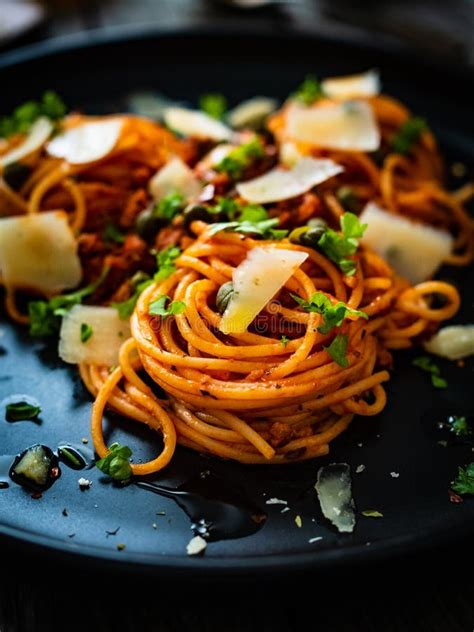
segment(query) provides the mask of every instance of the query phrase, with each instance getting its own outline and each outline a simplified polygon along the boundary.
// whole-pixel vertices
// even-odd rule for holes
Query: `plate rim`
[[[125,568],[134,572],[158,575],[166,573],[168,579],[182,579],[184,574],[188,578],[197,576],[214,580],[224,574],[232,575],[237,580],[247,578],[249,572],[260,578],[269,574],[298,574],[304,572],[318,573],[329,569],[333,570],[357,565],[368,566],[394,559],[397,552],[406,556],[415,555],[420,556],[440,546],[452,545],[456,549],[465,548],[464,540],[474,533],[473,527],[467,521],[448,530],[440,528],[421,538],[418,534],[408,534],[391,538],[353,546],[343,545],[329,549],[284,553],[238,557],[224,555],[217,557],[199,556],[173,555],[123,551],[85,544],[75,544],[73,540],[68,541],[7,526],[0,524],[0,550],[10,542],[18,544],[28,552],[57,557],[63,562],[69,561],[75,564],[101,567],[105,564],[116,569]]]
[[[165,572],[172,578],[208,574],[211,579],[227,574],[239,579],[251,572],[260,576],[270,573],[318,572],[329,567],[339,568],[353,564],[371,564],[394,558],[397,553],[420,554],[441,545],[462,546],[462,540],[474,534],[474,526],[467,520],[448,530],[440,526],[433,528],[428,536],[412,533],[359,545],[340,545],[329,549],[239,557],[225,556],[216,557],[176,555],[156,554],[116,550],[87,544],[78,544],[0,523],[0,551],[13,542],[36,553],[59,556],[62,560],[91,565],[105,564],[138,572],[161,574]],[[279,33],[259,26],[242,28],[219,26],[175,28],[152,25],[145,27],[141,24],[90,30],[71,35],[57,37],[0,53],[0,72],[31,62],[35,62],[66,53],[76,53],[96,47],[106,48],[111,45],[138,42],[143,40],[156,41],[178,37],[263,37],[272,40],[292,40],[296,37],[325,44],[338,44],[365,52],[376,52],[388,61],[416,63],[425,68],[435,70],[449,69],[451,81],[461,80],[474,75],[473,69],[468,66],[453,67],[452,63],[420,57],[421,53],[401,44],[390,42],[375,43],[348,36],[336,36],[318,33],[306,28],[294,28]]]
[[[292,25],[288,30],[276,31],[271,26],[255,25],[248,23],[244,26],[230,26],[226,24],[202,25],[180,27],[138,23],[131,25],[115,25],[105,28],[95,28],[71,34],[57,36],[8,50],[0,53],[0,70],[31,61],[38,61],[42,58],[70,52],[75,52],[90,48],[143,40],[154,40],[178,37],[256,37],[278,40],[292,40],[296,37],[309,41],[314,40],[327,44],[339,44],[377,53],[385,57],[416,64],[431,70],[449,70],[450,78],[474,77],[474,68],[469,65],[441,59],[428,57],[419,49],[415,50],[406,44],[381,36],[377,43],[368,39],[363,35],[330,34],[317,32],[309,27]]]

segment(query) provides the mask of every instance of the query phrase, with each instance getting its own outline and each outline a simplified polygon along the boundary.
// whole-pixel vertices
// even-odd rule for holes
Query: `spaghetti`
[[[148,283],[139,296],[131,321],[132,337],[122,344],[117,367],[84,363],[79,366],[83,382],[94,397],[91,426],[95,450],[101,458],[109,453],[103,434],[103,414],[107,407],[162,434],[163,450],[151,462],[130,465],[135,476],[155,473],[169,464],[178,443],[191,449],[248,464],[290,463],[328,454],[330,442],[347,428],[354,415],[374,416],[386,406],[385,382],[390,378],[391,350],[409,348],[457,312],[460,301],[456,287],[434,279],[412,286],[371,250],[361,245],[352,257],[355,274],[346,274],[323,251],[290,241],[229,232],[213,232],[199,218],[186,224],[180,212],[158,231],[151,245],[136,235],[135,218],[149,205],[148,181],[173,156],[180,156],[203,180],[210,194],[203,198],[205,212],[223,196],[240,206],[245,202],[236,195],[232,176],[201,160],[211,146],[193,138],[182,140],[156,123],[137,117],[127,116],[118,143],[105,158],[78,166],[48,155],[41,147],[25,160],[31,172],[18,191],[0,178],[1,216],[39,213],[52,209],[65,209],[78,242],[85,283],[96,279],[104,267],[112,270],[90,299],[94,304],[109,304],[130,299],[134,289],[132,278],[137,271],[150,273],[150,250],[178,245],[182,250],[167,278]],[[379,154],[327,148],[295,142],[298,154],[331,159],[345,171],[298,197],[266,205],[267,217],[279,219],[279,228],[290,230],[318,217],[337,229],[346,209],[340,195],[341,187],[349,188],[360,208],[372,200],[389,211],[449,231],[454,237],[454,250],[445,263],[464,266],[472,260],[473,230],[471,220],[462,206],[473,190],[451,194],[444,189],[442,163],[433,135],[426,129],[406,155],[391,151],[391,138],[412,116],[402,104],[386,96],[367,97],[382,135]],[[244,333],[223,334],[219,328],[222,316],[215,301],[220,287],[231,281],[235,270],[255,247],[290,249],[308,254],[305,263],[295,271]],[[284,126],[287,105],[269,119],[268,130],[274,137],[264,143],[264,157],[244,167],[243,180],[274,167],[277,150],[288,140]],[[367,317],[349,316],[331,330],[321,334],[322,314],[302,309],[292,296],[308,301],[321,290],[333,305],[339,302]],[[161,297],[185,304],[184,312],[158,316],[150,314],[150,305]],[[26,325],[29,317],[16,305],[16,287],[6,287],[6,310],[11,319]],[[115,222],[125,234],[115,245],[105,243],[101,233],[109,221]],[[337,336],[345,338],[345,362],[333,358],[329,348]],[[63,121],[63,129],[75,128],[89,118],[74,114]],[[0,157],[20,141],[15,137],[0,148]],[[325,107],[324,98],[316,107]]]
[[[347,427],[354,415],[373,416],[385,408],[386,396],[382,384],[390,378],[387,370],[375,366],[387,363],[386,349],[410,346],[412,338],[435,323],[453,315],[459,307],[459,296],[453,286],[436,280],[411,289],[387,269],[387,265],[373,253],[360,251],[356,275],[345,278],[332,263],[315,251],[281,242],[272,244],[226,233],[208,239],[205,224],[194,223],[199,237],[176,262],[177,271],[163,283],[150,286],[141,296],[132,320],[133,339],[122,347],[120,366],[110,376],[91,367],[81,368],[93,394],[98,394],[92,416],[93,440],[101,456],[107,454],[102,433],[102,415],[106,401],[119,413],[143,422],[143,409],[160,405],[152,390],[137,377],[138,367],[142,367],[168,395],[160,410],[171,420],[178,434],[178,442],[193,449],[246,463],[287,463],[327,454],[329,443]],[[233,271],[251,249],[263,245],[302,250],[308,253],[308,263],[295,273],[265,311],[264,319],[254,331],[225,337],[217,331],[221,317],[215,307],[215,296],[220,284],[231,279]],[[321,316],[285,306],[290,302],[290,291],[309,299],[320,284],[318,279],[325,279],[332,288],[327,294],[334,300],[345,300],[350,307],[362,309],[371,318],[347,322],[341,329],[349,338],[348,367],[344,368],[333,362],[325,349],[331,337],[317,332]],[[186,313],[159,322],[148,313],[149,304],[161,294],[186,303]],[[431,292],[446,297],[446,304],[440,309],[427,308],[424,298]],[[285,345],[274,331],[292,335]],[[146,466],[154,472],[153,462]]]

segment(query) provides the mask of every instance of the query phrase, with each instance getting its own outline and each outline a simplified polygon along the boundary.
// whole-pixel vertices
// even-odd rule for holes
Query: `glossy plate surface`
[[[191,536],[189,519],[173,501],[149,493],[133,485],[122,489],[108,482],[97,469],[79,473],[66,468],[53,488],[36,501],[15,484],[0,492],[0,532],[5,547],[9,537],[91,560],[115,560],[140,568],[230,573],[319,567],[397,555],[473,532],[474,501],[455,505],[448,501],[449,482],[456,476],[457,467],[473,459],[470,445],[443,448],[435,425],[449,414],[472,414],[473,362],[466,362],[464,369],[440,360],[439,365],[450,386],[444,391],[432,389],[428,376],[410,365],[417,352],[398,352],[392,380],[387,385],[389,404],[379,417],[359,419],[333,444],[329,458],[290,467],[247,467],[203,457],[181,448],[159,482],[173,486],[208,469],[241,488],[246,496],[269,513],[264,529],[249,537],[210,543],[203,558],[189,558],[185,547]],[[225,92],[231,104],[257,94],[285,98],[309,72],[319,75],[347,74],[376,66],[380,69],[385,92],[399,97],[415,112],[426,117],[450,160],[473,165],[472,113],[463,91],[468,83],[461,72],[435,69],[408,57],[340,41],[315,40],[308,36],[200,33],[152,34],[101,38],[38,47],[0,59],[3,112],[51,87],[60,93],[68,104],[91,113],[123,110],[129,92],[153,90],[194,104],[201,92]],[[74,370],[57,361],[55,348],[30,339],[27,333],[4,321],[0,323],[0,401],[14,393],[35,396],[42,405],[41,423],[25,422],[7,423],[0,409],[0,454],[15,454],[37,441],[54,447],[62,441],[77,443],[89,435],[90,400]],[[373,508],[383,513],[383,519],[367,519],[359,514],[353,535],[338,535],[321,515],[313,487],[319,465],[332,462],[348,462],[352,469],[354,497],[359,511]],[[116,419],[110,437],[132,446],[138,458],[148,459],[160,442],[149,433],[139,434],[136,425]],[[457,283],[463,294],[463,309],[454,322],[472,322],[472,275],[466,270],[444,269],[439,277]],[[286,500],[291,510],[281,513],[283,505],[265,505],[272,496]],[[82,474],[93,481],[90,490],[80,492],[77,481]],[[354,473],[360,464],[366,465],[363,474]],[[298,514],[302,520],[301,529],[294,521]],[[125,543],[126,549],[118,552],[117,543]]]

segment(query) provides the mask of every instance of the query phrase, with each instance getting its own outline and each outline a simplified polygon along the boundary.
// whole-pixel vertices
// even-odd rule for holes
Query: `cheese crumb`
[[[279,504],[286,505],[288,504],[287,501],[281,499],[275,498],[271,498],[265,502],[268,505],[275,505]]]
[[[365,471],[366,468],[364,464],[359,464],[356,469],[356,473],[359,474]]]
[[[82,477],[78,479],[78,483],[81,490],[85,490],[90,488],[93,482],[83,477]]]
[[[397,478],[401,475],[397,472],[393,471],[389,473],[392,478]]]
[[[191,539],[187,545],[186,549],[188,555],[198,555],[204,551],[207,547],[207,543],[205,539],[198,535]]]

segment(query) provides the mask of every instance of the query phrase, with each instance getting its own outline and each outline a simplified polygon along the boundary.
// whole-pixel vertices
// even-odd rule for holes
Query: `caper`
[[[216,305],[218,310],[220,314],[224,313],[234,293],[234,288],[232,282],[227,282],[220,287],[217,293],[216,298]]]
[[[326,231],[327,228],[327,224],[325,220],[321,218],[313,218],[308,221],[308,227],[312,229],[316,229],[320,230],[321,234]]]
[[[198,204],[191,204],[185,209],[183,214],[185,227],[189,228],[192,222],[197,221],[202,221],[206,223],[211,223],[216,220],[216,216],[211,214],[209,210],[206,206]]]
[[[151,241],[156,235],[159,230],[163,225],[163,220],[155,216],[153,207],[147,207],[137,215],[135,222],[135,227],[139,236],[146,241]]]
[[[297,228],[293,229],[289,235],[289,241],[292,243],[297,244],[301,244],[301,238],[303,234],[309,230],[309,226],[302,226]]]
[[[326,230],[327,229],[327,225],[325,221],[316,217],[308,222],[308,230],[301,235],[300,242],[304,246],[316,249],[319,241],[321,237]]]
[[[3,175],[4,180],[10,188],[16,191],[20,189],[21,187],[26,181],[30,174],[32,170],[30,166],[22,163],[14,162],[9,164],[4,168]]]
[[[301,243],[302,245],[310,248],[317,249],[318,243],[322,235],[326,231],[313,228],[311,228],[303,234],[301,238]]]
[[[359,200],[355,194],[352,188],[348,186],[343,186],[338,188],[336,192],[336,196],[338,200],[346,212],[358,213],[361,209],[361,205]]]
[[[322,235],[327,229],[327,225],[325,221],[319,218],[309,220],[308,225],[296,228],[290,233],[289,238],[290,242],[312,248],[316,248],[319,240]]]

